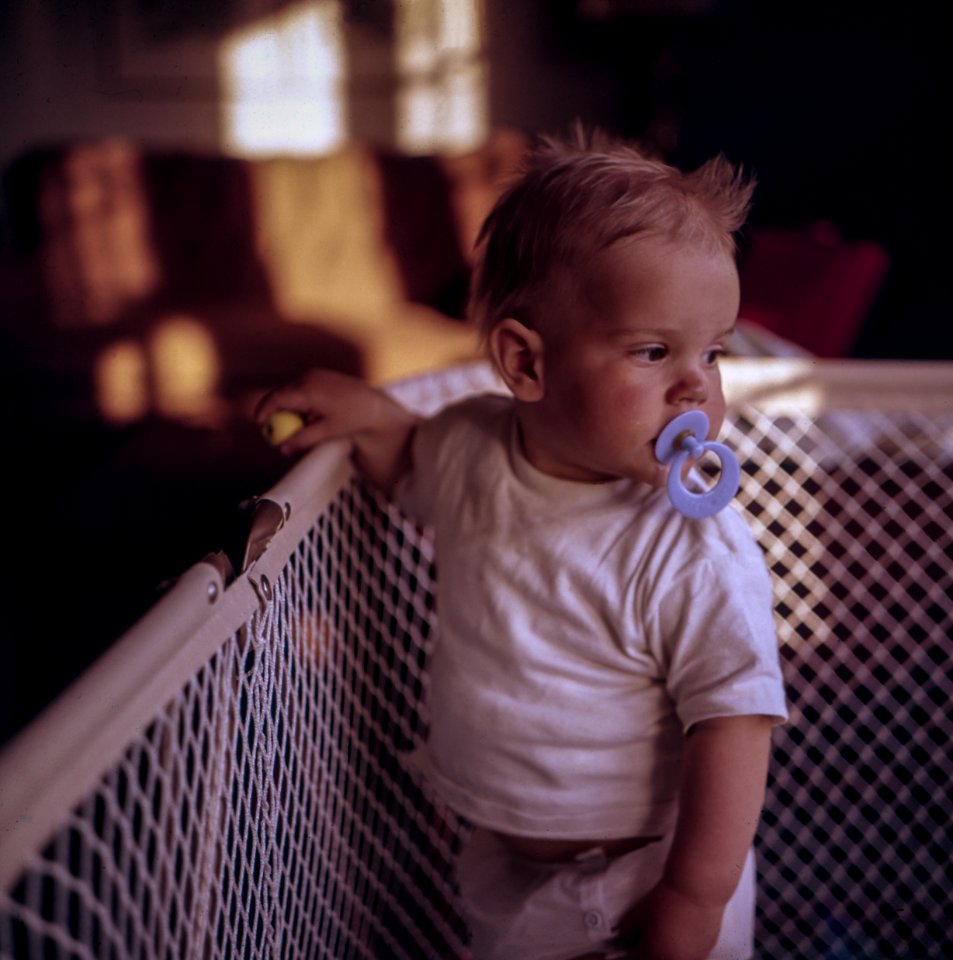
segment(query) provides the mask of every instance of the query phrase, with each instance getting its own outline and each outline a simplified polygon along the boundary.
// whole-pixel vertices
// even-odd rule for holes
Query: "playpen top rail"
[[[759,358],[755,359],[727,358],[722,364],[725,395],[730,407],[753,406],[768,415],[793,411],[815,416],[827,412],[865,411],[897,414],[914,412],[929,413],[953,413],[953,364],[946,362],[870,361],[835,361],[810,358]]]

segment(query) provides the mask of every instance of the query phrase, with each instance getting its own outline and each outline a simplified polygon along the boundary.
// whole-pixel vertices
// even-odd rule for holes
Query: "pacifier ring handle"
[[[679,415],[667,424],[656,441],[655,454],[659,461],[670,466],[666,487],[669,498],[675,508],[687,518],[700,519],[714,515],[728,505],[737,492],[740,480],[740,466],[734,453],[725,445],[719,442],[706,440],[709,424],[708,416],[702,411],[694,410]],[[720,476],[714,488],[702,493],[695,493],[686,487],[682,479],[682,470],[688,459],[697,459],[709,452],[718,458],[720,465]]]

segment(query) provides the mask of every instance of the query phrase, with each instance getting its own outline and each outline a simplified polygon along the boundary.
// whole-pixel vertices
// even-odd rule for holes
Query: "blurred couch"
[[[45,687],[59,687],[151,604],[158,586],[235,534],[237,505],[267,489],[289,464],[262,443],[247,416],[262,391],[319,364],[382,382],[473,357],[479,350],[473,333],[462,321],[473,243],[478,227],[525,148],[522,135],[502,131],[469,155],[398,156],[355,144],[326,157],[249,160],[138,147],[121,141],[67,144],[18,157],[3,175],[5,253],[0,263],[0,361],[9,417],[4,485],[8,534],[20,547],[16,574],[6,581],[12,673],[31,675],[42,661]]]
[[[31,348],[42,339],[41,355],[57,340],[69,341],[69,352],[84,351],[86,337],[95,359],[104,340],[147,336],[167,316],[190,317],[210,335],[221,352],[218,388],[228,396],[249,376],[242,368],[247,357],[268,374],[285,345],[299,362],[307,345],[316,349],[311,360],[362,371],[376,381],[418,372],[473,353],[473,341],[459,322],[468,275],[470,249],[479,224],[523,149],[522,136],[500,132],[481,150],[466,155],[414,157],[385,154],[356,144],[324,157],[252,160],[141,149],[124,141],[81,144],[34,152],[17,160],[5,174],[4,187],[8,239],[13,258],[2,265],[8,311],[3,327],[36,362],[44,362]]]

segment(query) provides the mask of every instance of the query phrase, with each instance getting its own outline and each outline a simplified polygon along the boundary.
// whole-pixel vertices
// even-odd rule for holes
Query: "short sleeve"
[[[411,445],[412,468],[400,478],[393,492],[393,499],[402,510],[416,522],[422,525],[433,524],[433,509],[437,495],[436,485],[439,472],[435,467],[442,433],[440,414],[434,417],[418,422]]]
[[[413,521],[424,526],[432,526],[436,519],[436,511],[448,483],[454,483],[454,473],[446,468],[447,462],[455,459],[452,448],[457,449],[466,430],[460,414],[465,408],[465,404],[457,403],[445,407],[429,418],[418,422],[410,448],[411,469],[400,478],[394,490],[394,501]]]
[[[657,629],[667,687],[683,729],[709,718],[759,714],[774,717],[781,723],[788,717],[774,624],[771,583],[758,546],[751,541],[687,562],[659,599]]]
[[[431,417],[418,422],[411,445],[411,469],[398,481],[392,498],[408,516],[421,525],[435,526],[439,509],[452,511],[456,509],[470,482],[471,474],[487,456],[504,449],[513,402],[509,398],[492,394],[480,394],[449,404]]]

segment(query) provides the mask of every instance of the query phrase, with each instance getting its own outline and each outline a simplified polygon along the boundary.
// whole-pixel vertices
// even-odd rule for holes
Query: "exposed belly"
[[[519,836],[497,832],[497,836],[516,854],[536,861],[553,862],[567,860],[587,851],[600,848],[610,857],[620,856],[662,840],[662,836],[583,840],[563,840],[547,838]]]

